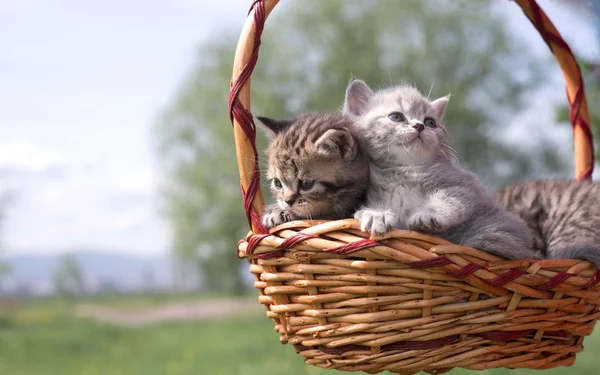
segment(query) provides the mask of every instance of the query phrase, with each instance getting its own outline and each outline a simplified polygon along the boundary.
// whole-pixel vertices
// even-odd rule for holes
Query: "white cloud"
[[[0,143],[0,168],[5,168],[17,170],[23,170],[29,172],[38,172],[60,165],[62,160],[59,154],[56,150],[39,148],[29,139],[16,139]]]

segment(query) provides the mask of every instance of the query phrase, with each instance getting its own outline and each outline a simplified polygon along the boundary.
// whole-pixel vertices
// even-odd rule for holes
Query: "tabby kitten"
[[[362,230],[378,236],[391,228],[407,229],[431,233],[455,243],[477,248],[508,259],[540,257],[531,250],[531,237],[524,223],[503,210],[486,191],[475,175],[453,164],[449,157],[448,134],[442,120],[449,98],[443,97],[430,102],[415,87],[402,85],[381,90],[375,93],[361,80],[353,80],[347,88],[344,111],[355,119],[365,138],[370,161],[370,185],[367,191],[367,204],[354,215],[360,221]]]
[[[582,259],[590,261],[600,270],[600,184],[589,181],[577,181],[565,179],[537,180],[525,183],[509,186],[496,192],[495,197],[500,204],[511,213],[525,221],[533,236],[533,246],[548,258],[553,259]]]
[[[278,203],[266,206],[262,219],[265,226],[270,228],[285,222],[298,219],[326,219],[330,220],[351,217],[359,206],[363,203],[368,180],[368,159],[358,132],[350,118],[339,111],[338,113],[306,113],[293,120],[275,120],[263,117],[258,117],[271,141],[267,149],[268,163],[267,177],[270,181],[270,190]]]

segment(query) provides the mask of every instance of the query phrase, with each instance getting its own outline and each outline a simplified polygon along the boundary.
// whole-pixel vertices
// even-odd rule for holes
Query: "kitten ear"
[[[319,153],[328,156],[337,155],[344,159],[351,159],[355,157],[358,151],[358,145],[349,131],[340,129],[330,129],[323,134],[316,142],[315,144]]]
[[[438,119],[442,119],[444,115],[447,105],[450,99],[450,95],[449,95],[442,97],[435,100],[430,103],[430,107],[433,108],[437,115]]]
[[[265,117],[258,116],[255,118],[259,120],[258,124],[265,133],[270,140],[274,139],[277,135],[279,133],[294,122],[291,120],[277,120]]]
[[[357,79],[353,79],[349,84],[346,90],[344,107],[342,112],[352,115],[356,116],[360,116],[366,109],[367,105],[374,93],[364,81]]]

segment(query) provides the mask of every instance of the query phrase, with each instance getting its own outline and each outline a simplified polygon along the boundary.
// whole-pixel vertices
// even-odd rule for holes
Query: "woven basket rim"
[[[259,291],[259,302],[267,307],[267,317],[273,319],[281,341],[292,345],[308,364],[341,370],[377,372],[385,370],[408,374],[421,370],[439,373],[453,367],[461,367],[477,370],[498,367],[543,369],[574,364],[575,354],[581,351],[583,338],[591,333],[600,313],[600,274],[589,262],[577,260],[531,260],[505,261],[479,250],[443,243],[441,239],[416,232],[395,230],[374,241],[364,237],[369,235],[359,231],[356,219],[317,222],[294,221],[272,229],[270,234],[250,234],[239,245],[239,254],[250,262],[250,272],[256,276],[255,286]],[[365,243],[349,252],[347,244]],[[489,296],[480,301],[479,295]]]

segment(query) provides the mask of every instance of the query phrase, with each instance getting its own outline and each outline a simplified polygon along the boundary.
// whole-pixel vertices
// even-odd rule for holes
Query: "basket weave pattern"
[[[239,243],[238,256],[247,258],[268,317],[274,321],[282,342],[291,344],[307,363],[325,368],[374,373],[386,370],[403,374],[412,374],[422,370],[432,373],[442,373],[456,367],[479,370],[498,367],[543,369],[573,364],[576,353],[582,350],[584,337],[592,332],[596,321],[600,316],[600,273],[590,263],[577,260],[507,261],[478,250],[452,244],[442,239],[417,232],[394,230],[380,238],[368,239],[354,219],[315,222],[297,221],[284,224],[268,232],[259,220],[264,204],[259,182],[258,154],[255,143],[256,130],[250,109],[250,77],[257,62],[261,36],[266,18],[279,0],[254,0],[240,37],[234,63],[229,102],[229,111],[233,124],[244,205],[252,232]],[[575,178],[590,179],[593,168],[593,150],[587,105],[580,70],[567,44],[534,0],[515,0],[539,32],[557,59],[565,78],[575,141]]]
[[[493,367],[534,368],[540,369],[573,364],[575,353],[582,350],[583,337],[591,333],[599,316],[600,274],[587,262],[573,260],[505,261],[481,251],[451,244],[444,240],[417,232],[395,230],[377,241],[366,239],[354,219],[318,223],[300,221],[283,224],[271,235],[249,235],[248,241],[240,242],[239,255],[251,261],[250,271],[256,275],[255,287],[260,291],[259,301],[267,307],[267,316],[274,320],[282,342],[292,344],[307,363],[321,367],[356,371],[377,372],[385,370],[401,373],[412,373],[421,370],[437,373],[456,367],[480,370]],[[482,294],[490,299],[479,299]]]

